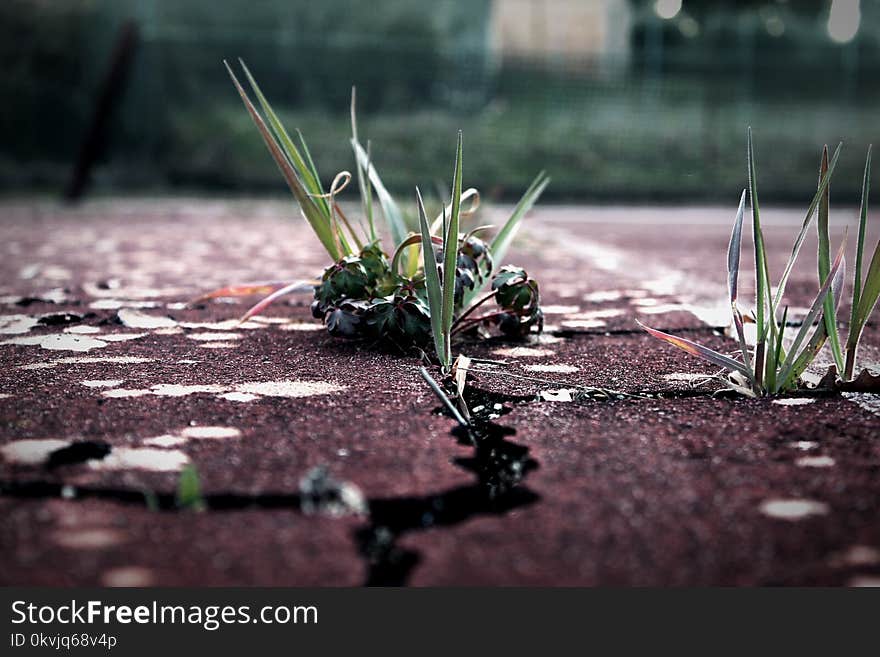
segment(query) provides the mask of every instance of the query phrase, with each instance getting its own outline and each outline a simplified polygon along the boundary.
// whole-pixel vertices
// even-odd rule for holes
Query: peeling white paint
[[[347,387],[324,381],[304,381],[287,380],[283,381],[275,381],[237,384],[234,389],[238,392],[269,396],[297,398],[334,393],[345,389]]]
[[[231,349],[236,348],[240,345],[234,342],[216,341],[217,342],[211,341],[213,342],[204,342],[199,345],[200,348],[221,349]]]
[[[187,335],[187,338],[198,341],[221,341],[238,340],[244,336],[240,333],[226,332],[202,332],[200,333],[195,333]]]
[[[117,316],[124,326],[131,328],[144,329],[149,329],[168,328],[177,326],[177,322],[169,317],[152,315],[135,310],[123,308],[117,311]]]
[[[175,472],[180,470],[189,463],[189,458],[184,452],[177,450],[146,448],[114,447],[108,456],[101,460],[88,460],[88,465],[91,469],[104,471],[109,470],[117,470],[138,469],[157,472]]]
[[[319,331],[325,328],[323,324],[300,322],[297,322],[281,325],[280,324],[279,328],[286,331]]]
[[[617,317],[622,315],[626,312],[622,309],[616,308],[610,308],[604,309],[570,314],[565,317],[566,320],[592,320]]]
[[[762,514],[775,519],[788,520],[798,520],[812,516],[827,514],[830,510],[827,504],[817,501],[806,499],[769,499],[760,504],[759,509]]]
[[[872,575],[860,575],[853,578],[848,582],[848,586],[860,588],[873,588],[880,587],[880,576]]]
[[[597,291],[586,294],[582,297],[585,302],[597,303],[615,301],[621,299],[623,295],[620,290],[608,290],[604,291]]]
[[[94,349],[106,347],[108,343],[102,340],[85,336],[66,333],[37,336],[19,337],[4,341],[0,344],[25,345],[37,345],[46,350],[61,351],[88,352]]]
[[[808,451],[819,447],[819,443],[814,441],[795,441],[791,446],[796,449],[803,451]]]
[[[541,308],[545,315],[552,314],[567,314],[579,312],[580,307],[576,305],[548,305]]]
[[[853,545],[844,551],[833,554],[829,557],[829,564],[833,567],[863,567],[880,565],[880,550],[871,546],[863,545]]]
[[[151,393],[155,395],[175,397],[201,393],[223,393],[228,387],[219,384],[195,385],[163,384],[157,384],[150,387]]]
[[[181,436],[167,434],[142,440],[142,444],[146,446],[166,448],[169,447],[175,447],[186,443],[187,439]]]
[[[100,333],[101,329],[99,327],[87,325],[77,325],[79,326],[74,326],[64,329],[64,332],[68,333],[77,334],[93,334]]]
[[[806,456],[796,459],[795,464],[799,467],[812,467],[816,468],[831,467],[835,465],[835,460],[828,456]]]
[[[95,364],[103,363],[114,364],[137,364],[153,362],[154,359],[142,357],[124,356],[109,356],[107,357],[70,357],[20,366],[19,369],[27,370],[50,369],[60,365]]]
[[[152,301],[144,301],[109,298],[103,298],[95,301],[89,304],[90,309],[105,310],[115,310],[123,308],[153,308],[158,307],[159,303]]]
[[[6,462],[22,465],[36,465],[44,462],[52,452],[70,445],[69,441],[54,439],[25,439],[11,442],[0,447],[0,452]]]
[[[863,409],[868,411],[876,415],[880,415],[880,395],[872,393],[857,393],[847,392],[843,394],[844,398],[855,403]]]
[[[112,334],[102,334],[100,337],[101,340],[109,342],[121,342],[139,339],[149,334],[145,333],[114,333]]]
[[[201,439],[217,439],[236,438],[241,436],[241,431],[235,427],[212,426],[192,426],[184,429],[180,434],[186,438]]]
[[[816,402],[815,398],[779,398],[772,401],[773,404],[785,406],[798,406],[810,404]]]
[[[73,530],[67,529],[58,531],[53,534],[54,542],[64,548],[79,550],[91,550],[104,549],[117,546],[125,542],[125,535],[117,530],[105,528],[93,528],[89,529],[79,529]]]
[[[572,329],[582,329],[601,328],[605,326],[606,322],[602,320],[595,319],[591,320],[565,320],[561,322],[561,327]]]
[[[21,334],[29,332],[31,328],[37,325],[40,318],[21,314],[15,314],[11,315],[4,315],[0,316],[0,334]]]
[[[238,392],[229,392],[220,395],[220,398],[225,400],[239,402],[249,402],[254,400],[259,399],[259,395],[254,394],[250,393]]]
[[[499,348],[492,351],[493,354],[504,357],[515,358],[545,357],[554,355],[556,353],[553,350],[518,346],[516,347]]]
[[[572,402],[574,398],[573,395],[578,391],[575,389],[562,389],[558,390],[548,390],[540,391],[539,394],[540,399],[544,401],[557,402]]]
[[[265,324],[253,321],[242,322],[237,319],[231,319],[218,322],[181,322],[179,326],[189,329],[204,329],[210,331],[229,331],[241,329],[253,330],[266,328]]]
[[[102,396],[110,398],[132,398],[139,397],[151,394],[151,391],[139,389],[111,389],[101,392]]]
[[[535,364],[533,365],[527,365],[523,368],[529,371],[545,373],[574,373],[579,371],[579,367],[562,364]]]
[[[129,566],[116,568],[106,571],[101,577],[101,582],[103,586],[110,587],[145,587],[152,586],[155,580],[154,576],[152,571],[146,568],[137,566]]]
[[[111,388],[116,387],[122,384],[125,381],[121,379],[116,379],[114,380],[85,380],[81,382],[82,385],[87,387],[94,388]]]

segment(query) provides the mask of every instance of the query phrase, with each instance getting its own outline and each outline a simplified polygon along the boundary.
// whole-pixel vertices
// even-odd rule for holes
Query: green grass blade
[[[742,355],[747,368],[751,368],[750,357],[744,333],[742,318],[737,305],[738,293],[738,280],[740,265],[742,229],[746,199],[746,190],[743,189],[728,247],[728,288],[732,314]]]
[[[817,190],[806,213],[801,230],[796,240],[788,261],[779,282],[773,302],[773,308],[778,308],[784,293],[787,282],[807,233],[813,217],[827,189],[836,166],[842,149],[842,144],[838,144],[827,171],[821,179]]]
[[[416,191],[420,225],[424,272],[432,332],[435,348],[441,367],[445,370],[449,368],[450,364],[449,360],[445,360],[448,351],[446,347],[447,334],[443,331],[443,295],[429,226],[421,194],[417,187]]]
[[[818,234],[818,272],[820,285],[825,281],[829,274],[830,268],[830,244],[829,225],[830,203],[830,180],[821,194],[818,210],[817,230]],[[832,295],[828,295],[824,301],[823,321],[829,340],[833,357],[839,372],[843,372],[844,364],[838,331],[835,301]],[[819,186],[828,178],[828,150],[826,145],[823,149],[820,167]]]
[[[737,372],[751,380],[752,376],[750,371],[744,364],[729,357],[692,341],[669,334],[649,327],[636,320],[638,325],[652,336],[662,340],[686,352],[732,372]]]
[[[207,508],[201,492],[201,487],[198,474],[195,467],[191,463],[183,469],[180,474],[176,496],[176,506],[180,509],[185,509],[195,511],[203,511]]]
[[[224,63],[243,102],[271,154],[298,203],[303,214],[323,246],[334,261],[339,260],[341,256],[336,245],[329,217],[317,205],[299,179],[293,166],[276,141],[265,122],[248,97],[228,63]]]
[[[872,259],[865,280],[859,302],[858,310],[856,316],[856,325],[860,331],[863,329],[875,306],[880,295],[880,242],[879,240],[873,253]]]
[[[849,331],[846,346],[846,364],[843,376],[846,381],[852,377],[855,363],[855,357],[863,326],[858,324],[858,309],[860,305],[862,294],[862,272],[864,252],[864,247],[870,187],[872,147],[869,145],[867,153],[861,192],[858,236],[853,285],[852,302]]]
[[[374,189],[390,232],[392,241],[395,247],[406,238],[409,232],[406,225],[402,211],[385,187],[374,166],[366,152],[358,142],[352,139],[352,145],[359,165],[365,168],[368,178]]]
[[[361,198],[364,215],[367,219],[370,233],[370,242],[377,242],[377,237],[373,213],[372,202],[372,186],[370,185],[367,172],[369,168],[370,158],[370,144],[368,140],[367,145],[367,154],[366,163],[362,164],[358,158],[355,150],[356,160],[356,170],[358,186]],[[352,139],[353,142],[359,143],[356,114],[356,89],[353,85],[351,95],[350,116]]]
[[[531,209],[550,182],[549,177],[542,171],[534,179],[515,207],[513,212],[505,224],[492,240],[491,247],[493,259],[497,266],[502,266],[505,255],[518,231],[524,216]]]
[[[309,193],[316,197],[324,193],[314,166],[310,167],[308,163],[289,136],[286,130],[262,92],[255,79],[242,59],[239,59],[239,63],[267,118],[270,126],[285,153],[301,178],[304,186]],[[316,198],[315,202],[329,217],[329,206],[325,198]]]
[[[443,283],[442,287],[443,299],[442,305],[443,313],[442,317],[443,329],[445,336],[450,334],[454,316],[455,273],[458,256],[458,243],[461,203],[462,185],[462,159],[463,153],[462,134],[460,130],[458,136],[451,200],[451,210],[446,234],[444,235],[443,258]],[[445,340],[446,361],[451,363],[451,346],[449,340]]]
[[[753,369],[755,375],[754,386],[757,392],[763,391],[765,378],[774,362],[771,354],[766,354],[766,342],[769,331],[772,345],[774,341],[775,320],[767,310],[771,308],[769,274],[763,235],[760,222],[760,213],[756,183],[756,168],[751,127],[747,133],[747,151],[750,204],[752,215],[756,289],[756,319],[757,337]]]
[[[782,384],[789,380],[794,367],[797,354],[819,313],[823,309],[825,300],[831,291],[835,278],[839,277],[838,272],[844,265],[845,239],[844,239],[832,265],[829,275],[823,284],[813,302],[808,313],[804,319],[798,332],[780,369],[780,374],[776,378],[776,385],[770,388],[771,392],[778,392]]]

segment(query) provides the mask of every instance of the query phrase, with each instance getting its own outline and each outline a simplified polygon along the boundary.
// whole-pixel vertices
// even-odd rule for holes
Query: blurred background
[[[846,143],[833,188],[835,201],[857,202],[866,145],[880,142],[880,2],[873,0],[386,0],[379,2],[283,0],[5,0],[0,5],[0,48],[4,65],[0,80],[0,194],[104,194],[286,194],[286,189],[223,69],[221,59],[243,57],[289,128],[302,129],[324,179],[352,166],[348,117],[350,87],[357,84],[361,137],[371,139],[374,161],[389,188],[403,192],[450,177],[456,129],[464,129],[466,183],[495,198],[515,198],[542,167],[553,177],[547,198],[588,202],[706,202],[734,204],[745,182],[745,134],[750,124],[755,132],[762,196],[765,201],[808,203],[815,185],[821,144]]]

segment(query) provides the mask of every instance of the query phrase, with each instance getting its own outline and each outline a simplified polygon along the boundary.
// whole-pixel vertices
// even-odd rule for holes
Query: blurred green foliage
[[[445,181],[456,130],[465,130],[465,184],[510,199],[526,187],[537,169],[546,168],[553,181],[546,193],[549,198],[604,201],[657,200],[730,202],[743,186],[742,156],[746,126],[753,125],[761,161],[765,201],[799,201],[814,179],[822,143],[847,142],[833,186],[833,202],[858,199],[864,149],[880,135],[875,117],[880,106],[880,8],[862,1],[862,29],[852,44],[833,44],[824,31],[828,3],[824,0],[800,3],[765,1],[713,3],[687,0],[675,20],[660,21],[648,0],[632,0],[629,53],[601,65],[569,54],[501,60],[490,49],[491,0],[390,0],[380,3],[292,0],[175,1],[171,0],[6,0],[0,6],[0,42],[7,68],[0,80],[7,107],[0,120],[0,189],[10,193],[61,186],[83,135],[118,24],[128,17],[138,22],[141,37],[133,71],[96,179],[99,191],[228,190],[238,193],[285,193],[284,186],[219,62],[243,56],[289,127],[303,130],[325,181],[342,169],[352,169],[347,112],[351,84],[357,84],[362,138],[372,141],[374,160],[388,186],[401,193],[436,181],[416,178],[430,172]]]

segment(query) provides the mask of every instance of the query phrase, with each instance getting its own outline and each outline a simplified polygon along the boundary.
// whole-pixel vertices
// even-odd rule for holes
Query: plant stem
[[[463,331],[475,324],[477,324],[483,321],[508,314],[503,311],[498,311],[467,320],[467,322],[451,332],[453,334]]]
[[[481,305],[490,299],[495,297],[497,294],[497,289],[488,294],[480,300],[471,305],[452,325],[452,330],[454,331],[456,327],[470,315],[475,310]]]
[[[845,369],[843,375],[843,381],[850,381],[853,377],[856,357],[857,345],[854,345],[846,350],[846,354]]]

